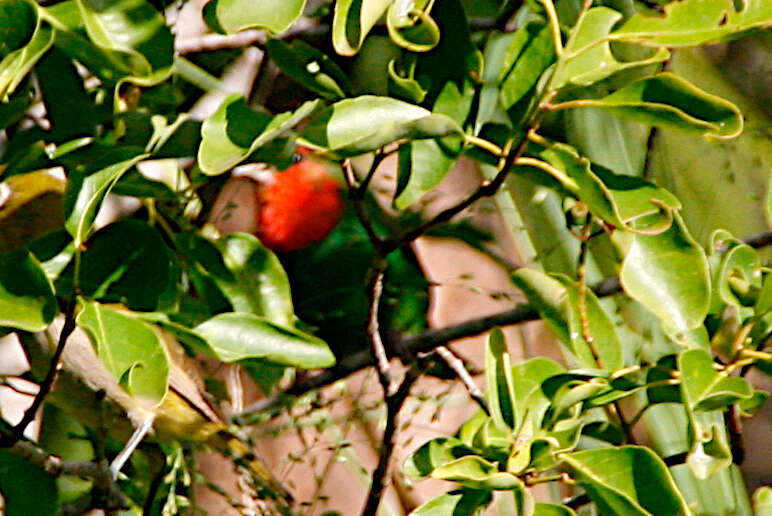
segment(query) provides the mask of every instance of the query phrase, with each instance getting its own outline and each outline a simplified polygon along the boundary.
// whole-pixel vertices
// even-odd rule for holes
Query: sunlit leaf
[[[336,102],[320,113],[302,133],[302,137],[314,146],[330,151],[342,156],[352,156],[379,149],[385,145],[404,138],[420,139],[438,137],[462,133],[461,127],[451,118],[442,114],[434,114],[424,108],[391,98],[371,96],[361,96]]]
[[[617,230],[613,232],[612,239],[621,251],[623,258],[620,279],[624,291],[655,314],[676,333],[696,328],[701,325],[708,311],[710,299],[710,281],[707,259],[702,248],[697,245],[687,231],[679,215],[675,214],[674,222],[668,230],[658,235],[645,235]]]
[[[468,455],[443,465],[433,470],[431,474],[433,478],[457,482],[466,487],[474,489],[507,490],[512,489],[526,489],[523,483],[516,475],[499,471],[494,464],[476,455]]]
[[[329,367],[335,364],[334,356],[325,342],[313,336],[294,329],[287,328],[276,325],[263,318],[250,314],[236,313],[219,314],[195,327],[194,331],[206,341],[219,359],[225,362],[230,362],[258,357],[267,359],[274,363],[311,369]]]
[[[390,37],[397,45],[413,52],[425,52],[435,47],[440,42],[440,30],[436,23],[425,9],[426,0],[416,3],[412,1],[396,0],[390,6],[387,11],[386,22]]]
[[[503,332],[499,328],[495,328],[490,332],[487,342],[485,356],[485,367],[487,383],[487,389],[486,393],[490,412],[493,419],[502,430],[513,429],[518,418],[516,414],[517,408],[515,401],[511,360]]]
[[[223,173],[247,158],[251,153],[275,139],[307,117],[319,106],[321,101],[317,100],[304,103],[296,111],[282,113],[273,117],[263,112],[255,111],[248,107],[243,97],[236,93],[227,98],[215,113],[203,123],[201,128],[202,142],[198,152],[198,163],[202,171],[210,176]]]
[[[683,352],[678,359],[679,369],[681,373],[681,389],[686,403],[691,410],[706,411],[722,408],[742,399],[749,399],[753,394],[753,389],[745,378],[733,377],[717,370],[713,367],[714,362],[709,352],[701,349],[694,349]]]
[[[288,29],[298,18],[302,13],[305,6],[306,0],[213,0],[205,5],[203,13],[206,21],[210,28],[219,32],[231,33],[249,29],[265,29],[275,34],[281,33]]]
[[[160,335],[157,330],[141,320],[131,316],[130,312],[114,309],[98,303],[89,301],[81,301],[81,311],[77,318],[77,324],[87,332],[96,350],[98,356],[113,376],[130,395],[154,403],[160,403],[166,395],[169,375],[169,363]]]
[[[392,0],[340,0],[335,3],[332,31],[332,40],[336,53],[346,56],[350,56],[357,53],[368,33],[392,2]]]
[[[746,0],[738,4],[730,0],[683,0],[676,2],[670,2],[664,6],[664,15],[643,13],[636,14],[610,36],[614,39],[632,41],[649,45],[674,47],[691,46],[728,39],[752,30],[772,26],[772,5],[765,0]]]
[[[588,85],[603,79],[617,72],[628,68],[646,65],[664,61],[670,56],[666,48],[659,48],[652,56],[636,61],[620,61],[613,55],[609,42],[595,43],[605,37],[616,23],[624,17],[621,13],[607,7],[596,7],[589,10],[574,29],[574,33],[564,51],[569,55],[579,52],[575,57],[567,59],[553,80],[555,88],[560,88],[567,84],[582,85]]]
[[[647,448],[638,446],[624,446],[617,448],[608,448],[589,450],[562,455],[562,459],[571,469],[574,476],[603,514],[611,514],[645,516],[671,515],[676,516],[689,516],[691,513],[677,488],[664,463],[654,452]]]
[[[475,451],[459,439],[451,438],[436,438],[422,445],[406,459],[403,468],[405,474],[415,477],[427,477],[437,468],[464,456],[470,455],[474,455]]]
[[[0,63],[0,98],[4,101],[8,100],[8,96],[13,92],[36,63],[53,44],[55,33],[48,24],[38,20],[33,35],[25,45],[5,55]],[[21,20],[22,24],[30,20]],[[22,18],[27,17],[22,14]]]
[[[0,326],[7,326],[27,331],[43,331],[53,319],[58,311],[53,288],[40,264],[32,254],[24,248],[6,253],[0,254]]]
[[[623,118],[660,127],[677,129],[683,131],[719,138],[733,138],[742,132],[743,120],[741,113],[734,104],[699,89],[683,79],[669,72],[664,72],[654,76],[641,79],[628,85],[601,99],[584,99],[572,102],[578,107],[598,107],[609,111]]]

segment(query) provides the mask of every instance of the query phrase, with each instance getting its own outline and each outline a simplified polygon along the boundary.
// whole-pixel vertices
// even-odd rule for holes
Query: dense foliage
[[[211,32],[192,47],[178,36],[173,14],[183,7],[142,0],[67,0],[43,6],[27,0],[0,0],[0,333],[17,335],[33,367],[23,376],[42,385],[33,405],[18,424],[2,427],[0,486],[7,514],[47,514],[98,507],[169,514],[189,505],[187,451],[173,440],[210,440],[214,433],[162,413],[180,397],[174,349],[243,367],[269,396],[268,410],[360,368],[375,365],[386,405],[383,448],[363,513],[375,515],[388,474],[398,412],[419,374],[465,375],[431,352],[452,338],[491,330],[486,351],[486,392],[479,411],[455,435],[426,442],[403,464],[407,475],[452,480],[458,487],[413,510],[414,515],[473,515],[498,500],[514,514],[542,516],[580,514],[633,515],[752,514],[737,466],[736,422],[760,409],[768,395],[745,379],[750,370],[772,371],[772,276],[759,249],[769,240],[748,238],[752,225],[693,236],[696,214],[673,191],[679,179],[664,176],[655,143],[673,130],[714,147],[741,134],[744,120],[739,107],[673,72],[690,47],[732,40],[772,27],[772,3],[764,0],[682,0],[670,3],[614,0],[548,0],[465,2],[461,0],[340,0],[306,5],[305,0],[211,0],[202,11]],[[249,233],[219,234],[212,223],[215,198],[229,176],[255,162],[287,169],[301,144],[341,173],[350,201],[342,222],[325,241],[277,255]],[[409,245],[424,234],[442,234],[485,249],[487,235],[454,216],[490,197],[520,252],[511,280],[529,302],[493,320],[437,334],[426,330],[427,284]],[[119,390],[105,392],[136,424],[156,422],[160,447],[138,449],[116,484],[103,464],[120,450],[128,434],[98,417],[102,404],[85,365],[67,354],[85,334]],[[539,317],[562,344],[564,363],[539,356],[515,364],[496,325]],[[420,201],[440,183],[459,160],[475,160],[481,175],[479,187],[431,217],[423,214]],[[253,95],[230,94],[221,76],[240,55],[239,44],[259,46],[264,52]],[[394,153],[398,168],[388,207],[378,202],[372,181],[379,163]],[[529,486],[551,482],[571,489],[569,499],[535,503]],[[110,193],[138,200],[131,211],[96,223]],[[44,431],[35,443],[22,434],[41,406]],[[755,498],[757,515],[772,511],[772,490],[761,488]],[[214,95],[220,107],[202,117],[197,101]],[[301,376],[286,389],[297,369],[325,369],[319,376]],[[402,359],[405,375],[392,371],[391,358]],[[245,427],[260,413],[234,418]],[[213,396],[221,396],[216,382],[206,378]],[[86,384],[64,380],[85,374]]]

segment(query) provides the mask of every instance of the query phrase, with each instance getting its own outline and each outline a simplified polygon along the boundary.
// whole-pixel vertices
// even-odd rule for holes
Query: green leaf
[[[484,490],[463,489],[442,494],[426,502],[411,512],[409,516],[478,516],[484,508],[488,506],[492,500],[492,493],[488,490]]]
[[[648,45],[676,47],[693,46],[737,37],[743,33],[761,28],[772,26],[772,5],[765,0],[747,0],[739,4],[728,0],[683,0],[669,3],[664,6],[664,15],[643,13],[636,14],[621,27],[610,35],[612,39],[637,42]]]
[[[92,236],[89,247],[82,255],[80,263],[80,286],[84,295],[103,302],[119,302],[134,310],[150,311],[157,309],[160,297],[168,287],[171,279],[171,269],[169,251],[160,232],[143,221],[131,219],[120,220],[101,229]],[[57,284],[60,291],[66,292],[72,288],[71,282],[74,266],[71,262]]]
[[[8,253],[0,254],[0,327],[7,326],[31,332],[43,331],[54,318],[58,310],[54,293],[53,287],[37,259],[27,249],[19,249]]]
[[[576,516],[576,513],[570,508],[566,506],[546,503],[537,502],[535,505],[533,516]]]
[[[406,459],[403,468],[404,473],[413,477],[419,478],[428,476],[436,469],[455,460],[468,455],[474,455],[477,453],[462,441],[455,438],[436,438],[422,445]]]
[[[636,81],[601,99],[583,99],[570,102],[577,107],[599,107],[623,118],[664,128],[671,128],[717,138],[733,138],[741,133],[743,125],[743,118],[737,107],[732,103],[701,90],[685,80],[669,72],[665,72]]]
[[[216,244],[222,254],[224,263],[232,274],[232,279],[214,278],[231,303],[235,311],[249,313],[264,317],[269,321],[280,326],[289,327],[294,326],[294,314],[288,277],[276,255],[262,245],[255,236],[244,233],[235,233],[221,238]]]
[[[609,41],[594,44],[607,36],[614,25],[624,17],[621,13],[607,7],[596,7],[589,10],[586,14],[574,28],[571,38],[565,48],[566,55],[571,56],[580,51],[575,57],[568,58],[558,72],[553,80],[555,88],[561,88],[567,84],[586,86],[601,80],[617,72],[628,68],[648,65],[666,60],[670,55],[666,48],[659,48],[653,55],[641,60],[620,62],[612,53]]]
[[[412,1],[397,0],[389,6],[386,19],[387,27],[392,41],[399,46],[413,52],[427,52],[436,46],[440,41],[440,31],[436,22],[431,18],[429,10],[425,10],[427,1],[416,3]]]
[[[617,230],[612,233],[612,239],[623,255],[620,281],[625,292],[660,318],[664,324],[678,334],[696,328],[702,324],[707,314],[710,300],[710,280],[707,259],[702,248],[697,245],[687,231],[677,212],[674,216],[674,222],[668,230],[658,235],[645,235]]]
[[[654,452],[647,448],[636,446],[624,446],[617,448],[606,448],[583,451],[562,455],[562,459],[571,468],[573,475],[597,506],[600,513],[608,514],[647,516],[669,515],[676,516],[689,516],[691,513],[677,488],[664,463]]]
[[[95,302],[81,300],[81,311],[76,320],[77,324],[87,332],[96,349],[97,354],[112,375],[131,396],[156,404],[160,403],[166,395],[169,375],[169,364],[165,349],[158,331],[138,318],[132,316],[130,312],[113,309]]]
[[[15,50],[4,56],[0,64],[0,100],[7,101],[10,96],[39,59],[43,56],[53,43],[54,39],[54,32],[48,25],[38,20],[33,36],[24,46]]]
[[[477,489],[506,490],[515,489],[525,489],[523,482],[513,474],[499,471],[496,465],[476,455],[468,455],[443,465],[433,470],[431,474],[432,478],[457,482],[468,488]]]
[[[42,170],[10,176],[0,184],[0,252],[9,251],[27,244],[35,239],[63,228],[64,220],[62,211],[65,182],[47,171]]]
[[[194,331],[206,341],[214,352],[217,358],[225,362],[232,362],[256,357],[265,358],[275,363],[309,369],[330,367],[335,364],[334,356],[325,342],[311,335],[292,329],[279,326],[253,314],[235,313],[219,314],[195,327]]]
[[[518,434],[527,419],[530,423],[530,428],[540,428],[545,414],[550,405],[550,401],[545,395],[541,387],[543,383],[549,378],[564,372],[565,368],[556,362],[546,357],[536,357],[515,365],[512,370],[514,385],[515,406],[519,408],[516,413],[515,430]]]
[[[6,0],[0,4],[0,58],[3,58],[12,52],[26,45],[34,35],[37,25],[38,18],[35,5],[25,0]]]
[[[517,408],[515,401],[511,360],[503,332],[498,328],[493,328],[489,334],[486,347],[485,358],[485,370],[487,382],[487,389],[486,393],[489,409],[492,417],[497,426],[502,430],[513,429],[518,418],[516,414]]]
[[[125,54],[131,75],[140,78],[148,78],[161,70],[168,69],[172,66],[174,54],[174,38],[163,17],[151,4],[143,0],[76,0],[85,29],[91,41],[104,50]]]
[[[400,147],[400,188],[398,188],[394,202],[395,207],[401,210],[407,208],[440,183],[447,175],[456,161],[456,154],[455,149],[450,149],[440,141],[427,139],[409,142]],[[441,91],[434,105],[433,112],[448,115],[460,125],[464,122],[468,115],[474,95],[474,88],[467,82],[461,92],[454,82],[448,82]],[[407,172],[407,181],[402,180]]]
[[[504,109],[508,110],[520,101],[537,83],[542,74],[555,60],[554,44],[549,26],[531,23],[516,32],[506,53],[500,76],[500,99]]]
[[[757,488],[753,495],[754,516],[772,516],[772,487],[764,486]]]
[[[750,399],[753,395],[753,387],[743,378],[729,376],[725,373],[718,371],[713,367],[714,362],[709,352],[701,349],[693,349],[683,352],[678,359],[678,363],[681,374],[681,390],[688,409],[696,411],[709,411],[724,407],[743,399]]]
[[[721,301],[729,305],[739,308],[743,306],[752,306],[756,303],[755,294],[762,288],[762,273],[758,253],[752,247],[743,244],[734,246],[725,253],[716,275],[714,289]]]
[[[4,514],[11,516],[46,516],[60,514],[57,505],[57,491],[54,476],[49,474],[42,468],[31,463],[7,449],[0,449],[0,492],[4,501]]]
[[[565,173],[574,183],[563,180],[564,186],[572,190],[594,215],[615,227],[643,233],[657,233],[665,230],[672,224],[672,211],[681,208],[679,200],[666,190],[643,179],[616,174],[599,166],[593,167],[587,159],[580,156],[575,149],[565,144],[555,143],[539,154],[542,158]]]
[[[415,139],[440,137],[453,134],[462,135],[462,128],[451,118],[442,114],[434,114],[421,107],[391,98],[366,95],[337,102],[321,112],[301,135],[313,146],[333,152],[341,156],[352,156],[376,150],[385,145],[404,138]]]
[[[305,6],[306,0],[213,0],[205,5],[203,12],[206,23],[215,31],[231,33],[249,29],[265,29],[274,34],[278,34],[287,30],[301,15]]]
[[[75,248],[79,247],[89,238],[97,212],[104,198],[123,175],[140,161],[146,158],[148,154],[141,154],[132,158],[111,165],[90,175],[84,179],[76,195],[75,201],[65,223],[65,228],[73,237]]]
[[[279,39],[270,39],[266,46],[268,52],[271,58],[285,74],[309,90],[318,94],[327,99],[336,99],[344,97],[351,91],[351,86],[345,74],[334,61],[321,51],[299,39],[287,43]]]
[[[332,40],[335,51],[340,55],[351,56],[358,52],[368,33],[392,2],[392,0],[340,0],[335,3],[332,31]]]
[[[256,150],[282,135],[312,113],[321,104],[320,100],[306,102],[293,112],[286,112],[272,117],[264,113],[255,111],[248,107],[243,97],[237,93],[228,97],[214,114],[203,123],[201,129],[202,142],[198,152],[198,163],[202,171],[208,175],[217,175],[225,172],[245,159]]]

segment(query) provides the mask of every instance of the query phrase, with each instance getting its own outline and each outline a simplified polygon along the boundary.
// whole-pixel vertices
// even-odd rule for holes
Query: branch
[[[466,388],[471,398],[488,414],[488,409],[483,392],[477,385],[465,366],[463,361],[446,346],[438,346],[435,351],[457,375],[459,379]]]
[[[382,497],[383,491],[388,480],[388,467],[394,447],[394,438],[397,427],[397,417],[415,381],[420,375],[418,363],[414,362],[405,374],[404,378],[396,391],[385,396],[387,410],[386,419],[386,425],[379,455],[379,461],[373,474],[373,478],[365,505],[361,516],[375,516]]]
[[[379,320],[379,313],[380,303],[383,287],[383,280],[388,261],[383,257],[378,257],[370,272],[370,278],[368,288],[368,298],[370,302],[367,331],[368,338],[370,342],[370,350],[376,362],[376,367],[378,374],[379,381],[387,398],[390,394],[391,388],[391,380],[389,359],[380,333]]]

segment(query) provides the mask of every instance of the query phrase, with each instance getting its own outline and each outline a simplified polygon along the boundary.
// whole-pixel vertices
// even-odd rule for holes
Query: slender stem
[[[562,171],[546,162],[535,158],[527,157],[522,157],[515,160],[515,165],[520,166],[530,166],[545,171],[551,175],[567,188],[575,192],[580,189],[574,180],[568,176]]]
[[[383,279],[387,264],[386,259],[379,257],[370,272],[371,277],[369,281],[368,290],[368,297],[370,300],[367,331],[373,357],[375,358],[379,381],[384,391],[384,395],[388,396],[391,389],[391,380],[389,359],[380,333],[379,320],[379,310],[383,287]]]
[[[462,360],[447,347],[443,346],[438,346],[435,351],[447,364],[456,374],[467,390],[471,398],[487,413],[489,413],[483,392],[477,385],[465,366]]]
[[[543,6],[547,15],[553,38],[553,42],[556,55],[560,61],[563,54],[563,47],[559,19],[553,3],[551,0],[538,0]]]
[[[29,408],[24,413],[23,417],[13,428],[13,434],[17,440],[22,438],[27,427],[34,419],[38,410],[51,390],[61,367],[61,359],[66,344],[69,337],[75,329],[75,318],[74,316],[75,304],[74,298],[69,304],[64,314],[64,322],[54,354],[51,360],[49,368],[45,377],[40,384],[38,392]]]
[[[378,164],[374,161],[364,181],[358,185],[351,161],[347,159],[343,161],[342,165],[344,172],[344,177],[348,187],[349,195],[358,217],[360,223],[365,230],[371,243],[375,248],[377,253],[381,254],[381,248],[383,244],[383,238],[378,235],[375,231],[372,223],[366,211],[364,200],[364,194],[367,186]],[[375,160],[378,160],[377,156]]]
[[[479,137],[471,135],[465,135],[464,138],[467,143],[471,144],[487,151],[495,156],[499,157],[504,154],[503,149],[494,143]]]

